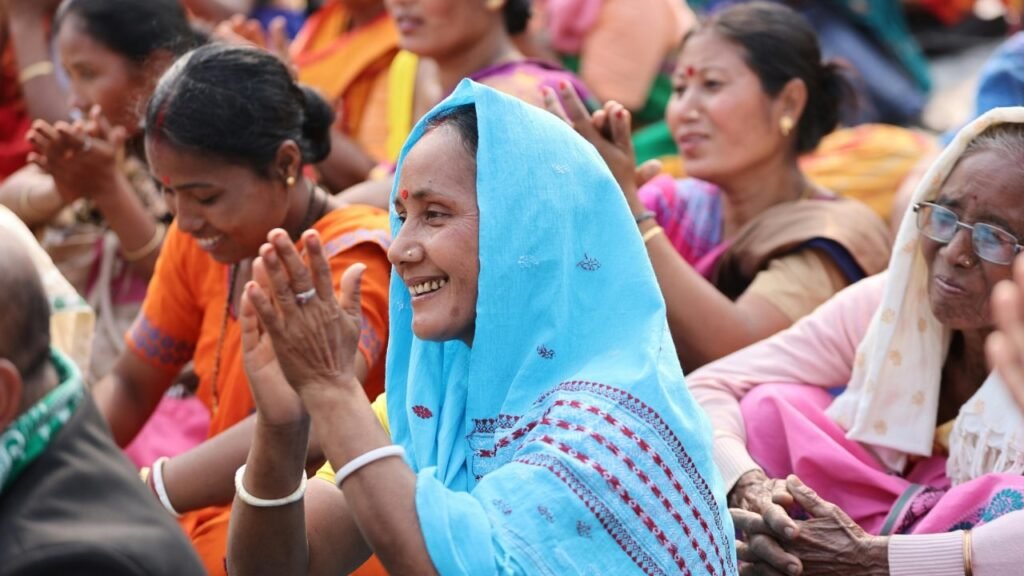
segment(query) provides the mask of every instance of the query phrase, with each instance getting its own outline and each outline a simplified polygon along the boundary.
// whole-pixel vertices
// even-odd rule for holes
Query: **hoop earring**
[[[787,115],[782,117],[779,122],[780,131],[784,137],[788,137],[792,131],[794,127],[794,121],[791,117]]]
[[[293,187],[295,185],[296,181],[296,180],[295,176],[288,176],[286,179],[286,183],[289,187]]]

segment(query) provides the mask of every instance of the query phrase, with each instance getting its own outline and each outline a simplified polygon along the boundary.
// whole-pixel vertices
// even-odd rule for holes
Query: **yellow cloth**
[[[416,82],[419,58],[416,54],[403,50],[394,57],[388,73],[388,82],[390,94],[387,111],[387,123],[389,128],[386,157],[390,163],[396,163],[407,136],[411,132],[413,124],[413,116]]]
[[[390,430],[387,412],[386,393],[381,393],[371,405],[376,416],[386,432],[390,435]],[[316,474],[316,478],[327,481],[334,485],[335,482],[335,471],[330,462],[326,462]]]

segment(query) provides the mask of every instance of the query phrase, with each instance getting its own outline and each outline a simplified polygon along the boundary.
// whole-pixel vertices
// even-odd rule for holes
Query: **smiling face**
[[[992,327],[989,299],[993,287],[1002,280],[1011,278],[1011,267],[981,260],[974,252],[970,232],[961,228],[950,243],[944,245],[922,236],[921,249],[929,270],[929,295],[931,308],[937,319],[952,330],[986,330]],[[958,163],[944,184],[935,203],[950,208],[964,224],[988,223],[1007,231],[1019,240],[1024,237],[1024,205],[1021,201],[1024,184],[1024,174],[1004,152],[987,150],[972,154]]]
[[[389,259],[410,291],[413,313],[412,331],[421,340],[440,341],[461,339],[471,345],[475,326],[479,270],[479,212],[476,199],[476,163],[453,128],[443,125],[426,133],[405,157],[398,184],[399,193],[395,199],[395,209],[403,223],[389,251]]]
[[[504,23],[501,12],[487,9],[485,0],[386,0],[385,4],[399,31],[401,47],[422,56],[443,60],[450,55],[462,53],[478,43],[487,35],[504,31]]]
[[[129,134],[137,133],[140,123],[143,103],[152,91],[153,82],[145,67],[113,51],[88,34],[84,24],[79,17],[72,15],[67,17],[58,31],[57,44],[61,59],[71,82],[71,106],[87,113],[93,105],[99,105],[112,125],[125,127]]]
[[[673,78],[673,93],[666,110],[666,119],[685,164],[688,175],[711,182],[716,183],[790,152],[790,145],[780,132],[779,122],[783,114],[781,101],[766,94],[757,75],[744,61],[742,47],[711,32],[702,32],[690,38],[681,52]]]
[[[230,163],[209,155],[179,150],[147,137],[146,148],[152,174],[161,186],[166,201],[180,230],[194,237],[203,249],[219,262],[230,264],[255,256],[271,230],[284,224],[288,209],[288,191],[282,182],[271,180],[248,167]]]

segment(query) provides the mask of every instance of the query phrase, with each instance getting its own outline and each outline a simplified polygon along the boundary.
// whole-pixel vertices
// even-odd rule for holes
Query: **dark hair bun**
[[[507,32],[511,35],[516,35],[525,31],[531,16],[531,0],[506,0],[503,10],[503,14]]]
[[[303,111],[302,136],[300,144],[304,160],[309,163],[317,163],[327,158],[331,150],[331,131],[335,118],[335,112],[322,96],[311,87],[299,84],[303,97]]]

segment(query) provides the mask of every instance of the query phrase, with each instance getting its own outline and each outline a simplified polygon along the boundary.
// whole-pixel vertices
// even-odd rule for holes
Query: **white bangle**
[[[243,477],[247,466],[243,464],[236,472],[235,477],[235,482],[236,492],[239,498],[246,504],[253,507],[262,508],[267,508],[278,507],[288,505],[303,499],[307,484],[307,478],[305,472],[301,475],[300,484],[294,492],[284,497],[275,499],[264,499],[253,496],[246,490],[243,484]]]
[[[351,460],[335,473],[335,485],[340,488],[342,484],[347,478],[360,469],[376,461],[390,457],[404,457],[405,451],[403,447],[398,445],[390,445],[371,450]]]
[[[170,459],[167,457],[160,457],[152,464],[151,473],[155,490],[159,500],[165,509],[172,515],[177,518],[181,517],[180,513],[176,511],[170,500],[164,483],[163,474],[163,470],[165,463]]]

